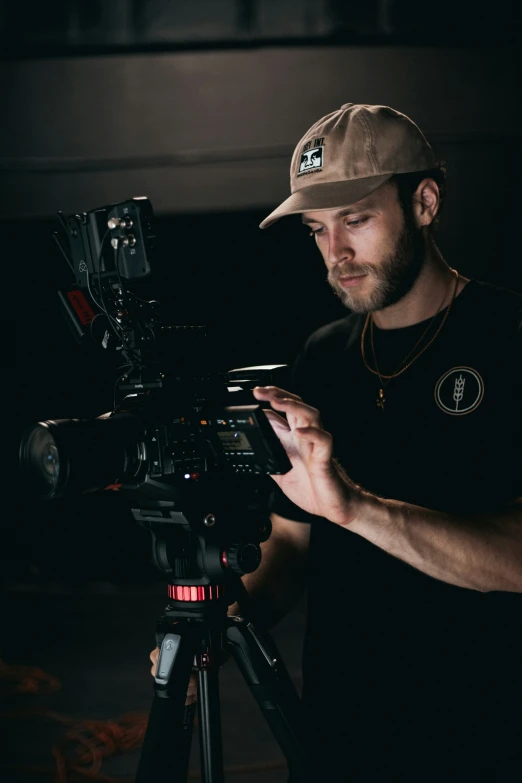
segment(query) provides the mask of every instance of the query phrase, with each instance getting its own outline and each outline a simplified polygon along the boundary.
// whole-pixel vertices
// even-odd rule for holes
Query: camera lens
[[[55,480],[59,478],[59,462],[58,451],[54,443],[46,443],[42,452],[42,464],[46,473]]]
[[[60,481],[60,462],[58,448],[52,433],[46,425],[40,424],[25,433],[20,448],[20,454],[21,464],[28,477],[30,485],[39,496],[50,498],[55,496],[58,490]]]
[[[22,437],[19,454],[21,468],[28,491],[47,499],[76,495],[82,492],[100,490],[109,485],[134,480],[140,470],[145,474],[148,465],[146,450],[143,445],[144,431],[141,419],[127,413],[108,418],[90,419],[61,419],[42,421],[29,428]]]

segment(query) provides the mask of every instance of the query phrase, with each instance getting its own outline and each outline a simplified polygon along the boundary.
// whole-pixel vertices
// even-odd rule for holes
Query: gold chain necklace
[[[452,305],[455,299],[459,280],[459,274],[457,270],[451,269],[455,276],[455,283],[452,298],[446,309],[444,316],[437,330],[433,336],[429,341],[410,362],[403,366],[427,334],[433,324],[446,297],[445,293],[439,308],[429,323],[427,327],[419,339],[404,359],[399,364],[397,370],[390,375],[384,375],[380,372],[376,358],[374,345],[373,324],[373,319],[371,319],[371,313],[368,313],[362,332],[361,339],[361,351],[364,364],[368,370],[379,377],[380,385],[378,397],[376,401],[377,406],[383,410],[385,401],[384,394],[384,389],[391,379],[397,377],[412,365],[414,361],[420,357],[434,341],[440,332],[449,314]],[[366,362],[364,345],[366,332],[370,322],[370,336],[373,359],[375,366],[375,370]],[[382,380],[387,378],[386,383]]]

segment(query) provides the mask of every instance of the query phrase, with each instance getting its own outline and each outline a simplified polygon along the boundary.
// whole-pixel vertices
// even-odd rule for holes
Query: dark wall
[[[315,120],[346,102],[390,105],[412,117],[441,155],[452,159],[468,179],[471,188],[480,187],[483,174],[507,181],[513,173],[508,151],[519,143],[522,126],[520,107],[520,56],[518,47],[492,47],[306,46],[302,47],[52,58],[0,62],[0,91],[5,108],[0,125],[0,171],[4,177],[0,198],[0,217],[48,217],[58,210],[79,211],[134,195],[148,195],[160,214],[179,214],[267,208],[288,195],[288,160],[296,143]],[[470,198],[461,200],[461,209],[469,209]]]

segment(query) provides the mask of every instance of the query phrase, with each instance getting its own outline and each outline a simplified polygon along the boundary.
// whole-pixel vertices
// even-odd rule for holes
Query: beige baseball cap
[[[347,103],[318,121],[305,134],[294,151],[290,172],[291,195],[260,224],[260,228],[265,228],[284,216],[304,212],[347,207],[364,198],[395,174],[429,170],[437,165],[432,149],[416,124],[404,114],[386,106]]]

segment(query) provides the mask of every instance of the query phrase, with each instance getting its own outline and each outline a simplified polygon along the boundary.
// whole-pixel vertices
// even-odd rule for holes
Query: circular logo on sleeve
[[[448,370],[438,381],[435,388],[435,399],[439,407],[445,412],[451,415],[462,415],[470,413],[476,409],[481,402],[484,394],[484,383],[482,378],[476,370],[468,367],[459,367]]]

